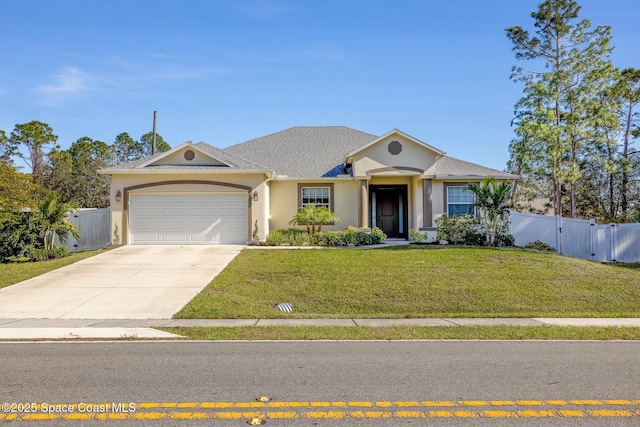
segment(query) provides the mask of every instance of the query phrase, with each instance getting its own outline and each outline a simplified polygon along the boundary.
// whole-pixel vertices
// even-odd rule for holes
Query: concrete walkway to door
[[[239,245],[173,246],[123,246],[5,288],[0,289],[0,319],[159,319],[169,319],[205,287],[245,246]]]

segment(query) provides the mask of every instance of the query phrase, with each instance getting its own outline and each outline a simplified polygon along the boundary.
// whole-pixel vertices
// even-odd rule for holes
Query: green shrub
[[[50,259],[59,258],[64,257],[69,255],[70,253],[68,249],[64,247],[55,247],[51,249],[37,248],[33,248],[27,252],[26,257],[34,262],[43,261]]]
[[[419,243],[423,243],[428,241],[429,239],[429,233],[427,232],[420,232],[414,229],[410,229],[409,232],[410,241],[412,242]]]
[[[287,229],[278,229],[270,231],[266,239],[267,245],[274,246],[286,245],[299,246],[308,245],[310,242],[310,238],[306,231],[307,230],[292,228]]]
[[[386,240],[387,236],[381,229],[377,227],[373,227],[370,233],[370,236],[372,236],[374,243],[370,243],[373,244],[378,244],[382,243]]]
[[[325,231],[327,232],[314,233],[311,237],[311,243],[315,245],[322,246],[342,246],[346,245],[345,241],[345,236],[346,232],[342,231]]]
[[[512,235],[508,233],[496,233],[494,245],[498,247],[511,247],[515,246],[515,237]]]
[[[271,230],[268,235],[266,241],[267,245],[274,246],[288,245],[295,246],[302,246],[310,244],[320,246],[328,246],[332,247],[352,245],[356,246],[367,245],[372,245],[381,243],[387,238],[380,228],[374,227],[369,234],[352,226],[350,226],[341,231],[331,231],[317,232],[309,236],[305,230],[296,228]]]
[[[31,249],[42,247],[43,243],[39,233],[37,222],[34,219],[32,212],[16,212],[0,224],[0,262],[15,262],[11,259],[26,257],[27,252]]]
[[[531,242],[526,245],[524,248],[537,250],[543,252],[556,252],[555,248],[554,248],[550,245],[539,240],[538,240]]]
[[[436,226],[437,230],[436,237],[437,241],[446,241],[451,244],[462,244],[482,246],[485,242],[485,237],[480,229],[481,227],[479,221],[474,217],[467,215],[459,215],[451,217],[443,215],[436,219]]]

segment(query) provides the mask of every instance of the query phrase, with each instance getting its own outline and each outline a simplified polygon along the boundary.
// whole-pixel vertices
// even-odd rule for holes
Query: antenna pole
[[[153,124],[153,128],[152,145],[152,149],[151,154],[154,155],[156,150],[156,129],[157,115],[157,111],[154,111]]]

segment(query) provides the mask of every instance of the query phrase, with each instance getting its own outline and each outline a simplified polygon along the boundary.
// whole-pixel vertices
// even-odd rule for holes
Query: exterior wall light
[[[258,199],[258,194],[257,190],[254,190],[253,195],[253,201],[256,201],[257,203]]]
[[[119,189],[116,193],[116,197],[115,198],[117,202],[120,202],[121,201],[121,197],[122,195],[120,190]]]

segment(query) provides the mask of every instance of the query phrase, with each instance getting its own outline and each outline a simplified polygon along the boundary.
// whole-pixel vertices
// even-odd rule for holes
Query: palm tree
[[[313,234],[322,231],[322,225],[340,221],[340,217],[325,206],[321,206],[305,205],[293,216],[289,223],[292,225],[302,225],[306,226],[307,232],[309,234]]]
[[[60,202],[60,195],[52,192],[47,195],[38,205],[35,213],[35,218],[40,234],[40,236],[43,240],[45,250],[53,249],[55,237],[58,236],[61,243],[65,243],[69,232],[76,240],[81,236],[77,228],[68,218],[68,214],[74,210],[71,204]]]
[[[496,184],[494,177],[486,177],[481,185],[473,184],[468,185],[468,190],[474,193],[476,200],[475,204],[479,209],[481,217],[481,221],[485,234],[486,243],[490,245],[494,245],[498,224],[506,219],[509,213],[511,190],[511,184],[507,182]]]

